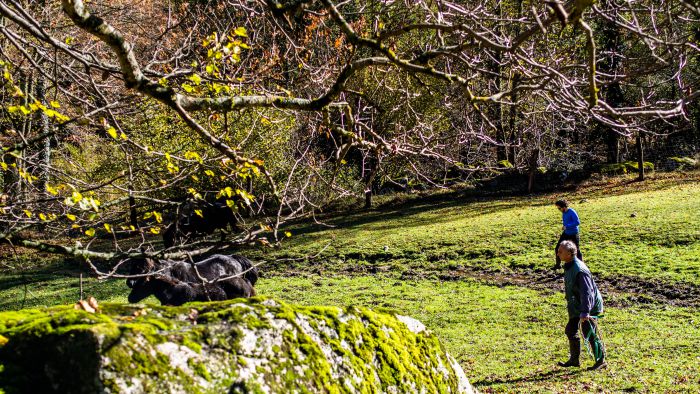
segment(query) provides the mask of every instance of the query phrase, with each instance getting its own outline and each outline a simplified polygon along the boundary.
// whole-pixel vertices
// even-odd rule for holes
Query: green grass
[[[381,209],[325,218],[334,228],[300,224],[288,228],[294,234],[278,249],[239,251],[257,259],[293,258],[261,266],[265,274],[258,284],[258,293],[301,304],[359,305],[389,308],[418,318],[439,335],[447,349],[460,361],[471,381],[483,392],[700,392],[700,319],[699,308],[673,307],[664,303],[638,304],[631,295],[605,293],[606,315],[603,324],[611,367],[598,372],[564,370],[554,367],[555,361],[565,359],[568,347],[563,332],[566,316],[563,294],[520,287],[488,285],[469,279],[445,282],[436,281],[437,274],[466,266],[522,272],[550,267],[553,262],[553,246],[560,232],[560,214],[551,203],[559,197],[569,198],[582,220],[582,249],[587,262],[596,277],[631,276],[654,282],[700,287],[700,174],[662,177],[639,184],[624,178],[587,184],[574,194],[510,198],[477,198],[453,193],[425,199],[414,199],[398,206],[387,200]],[[78,268],[54,261],[48,266],[27,264],[35,267],[21,272],[4,268],[0,275],[0,310],[76,302],[79,291]],[[128,289],[123,280],[102,281],[84,280],[85,295],[95,295],[100,301],[125,302]],[[424,278],[404,281],[401,277]]]
[[[304,262],[295,264],[285,262],[278,272],[283,272],[290,267],[302,270],[322,268],[337,271],[349,268],[354,271],[369,269],[373,266],[387,266],[395,273],[411,270],[439,270],[462,265],[497,268],[548,268],[554,264],[553,248],[561,232],[561,215],[552,204],[559,196],[547,196],[473,200],[456,197],[432,203],[415,203],[397,208],[358,213],[326,221],[337,228],[330,229],[317,226],[301,226],[290,228],[293,235],[282,250],[270,250],[265,254],[254,252],[255,257],[270,259],[284,257],[293,258],[314,255],[330,244],[311,267]],[[566,195],[581,218],[581,245],[586,262],[597,275],[608,276],[621,274],[649,279],[660,279],[666,282],[681,281],[700,285],[700,212],[700,182],[693,178],[689,180],[646,184],[653,190],[646,190],[637,185],[614,184],[604,190],[591,186],[578,193]]]
[[[700,363],[700,319],[696,309],[643,306],[639,308],[607,308],[601,325],[608,350],[609,368],[601,371],[567,370],[555,366],[557,360],[565,360],[568,355],[568,343],[563,332],[567,317],[563,296],[559,294],[545,294],[519,287],[494,287],[471,281],[452,282],[388,280],[382,277],[357,276],[351,278],[305,277],[275,277],[262,280],[258,288],[260,292],[286,301],[308,305],[324,304],[343,305],[357,305],[388,308],[417,318],[437,333],[448,351],[457,358],[473,384],[482,392],[615,392],[628,391],[651,392],[697,392],[700,388],[700,378],[697,374]],[[581,358],[584,365],[592,365],[592,360],[586,355]]]

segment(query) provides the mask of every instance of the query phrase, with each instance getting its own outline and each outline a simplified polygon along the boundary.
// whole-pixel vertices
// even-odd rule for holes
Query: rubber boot
[[[597,359],[594,365],[588,368],[589,371],[592,371],[606,368],[607,364],[605,360],[605,356],[606,356],[604,347],[600,341],[596,339],[594,345],[599,348],[602,347],[600,358]]]
[[[570,357],[568,361],[564,362],[559,362],[558,365],[562,367],[580,367],[579,356],[580,358],[581,344],[578,339],[574,340],[569,340],[570,353]]]

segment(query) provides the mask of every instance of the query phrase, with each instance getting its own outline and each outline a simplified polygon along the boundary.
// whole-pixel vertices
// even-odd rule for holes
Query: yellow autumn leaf
[[[195,214],[197,214],[199,216],[203,218],[203,215],[202,210],[198,209],[196,209],[194,210]]]
[[[150,232],[154,234],[159,234],[160,232],[160,228],[158,227],[154,227],[150,229]]]
[[[28,218],[31,218],[32,216],[32,212],[28,211],[29,210],[25,210],[23,211]]]
[[[85,231],[85,233],[86,235],[91,237],[95,235],[96,230],[94,228],[90,228]]]
[[[47,220],[47,216],[43,213],[39,213],[39,217],[42,221],[46,221]]]
[[[51,194],[54,195],[58,195],[58,191],[57,188],[53,187],[47,183],[45,186],[46,191]]]
[[[74,221],[76,220],[76,216],[72,214],[67,214],[65,215],[69,220]]]
[[[104,227],[108,232],[112,232],[111,226],[107,223],[104,223]]]
[[[109,127],[106,131],[113,139],[117,139],[118,135],[117,134],[117,130],[113,127]]]

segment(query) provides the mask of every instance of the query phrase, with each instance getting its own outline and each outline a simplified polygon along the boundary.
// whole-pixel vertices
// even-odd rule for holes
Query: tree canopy
[[[699,77],[700,9],[690,1],[636,1],[421,1],[241,0],[219,1],[0,1],[2,192],[0,239],[15,245],[76,256],[117,260],[140,255],[181,258],[239,244],[280,242],[286,235],[279,226],[295,218],[309,217],[337,199],[371,194],[378,180],[391,185],[414,180],[438,187],[448,177],[464,178],[508,167],[530,170],[565,160],[620,160],[620,142],[636,137],[641,150],[642,140],[665,141],[676,134],[693,143],[700,141]],[[164,248],[157,240],[185,198],[223,200],[236,215],[241,230],[222,241],[205,240]]]

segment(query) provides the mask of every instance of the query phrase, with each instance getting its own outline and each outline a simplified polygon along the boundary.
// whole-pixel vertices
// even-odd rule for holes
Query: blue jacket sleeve
[[[564,212],[562,217],[563,223],[567,233],[573,234],[578,232],[578,226],[580,225],[580,221],[576,211],[571,208]]]
[[[577,281],[579,289],[580,295],[580,317],[588,317],[592,308],[593,308],[595,300],[594,297],[594,287],[593,282],[591,276],[584,272],[580,272],[577,276]]]

